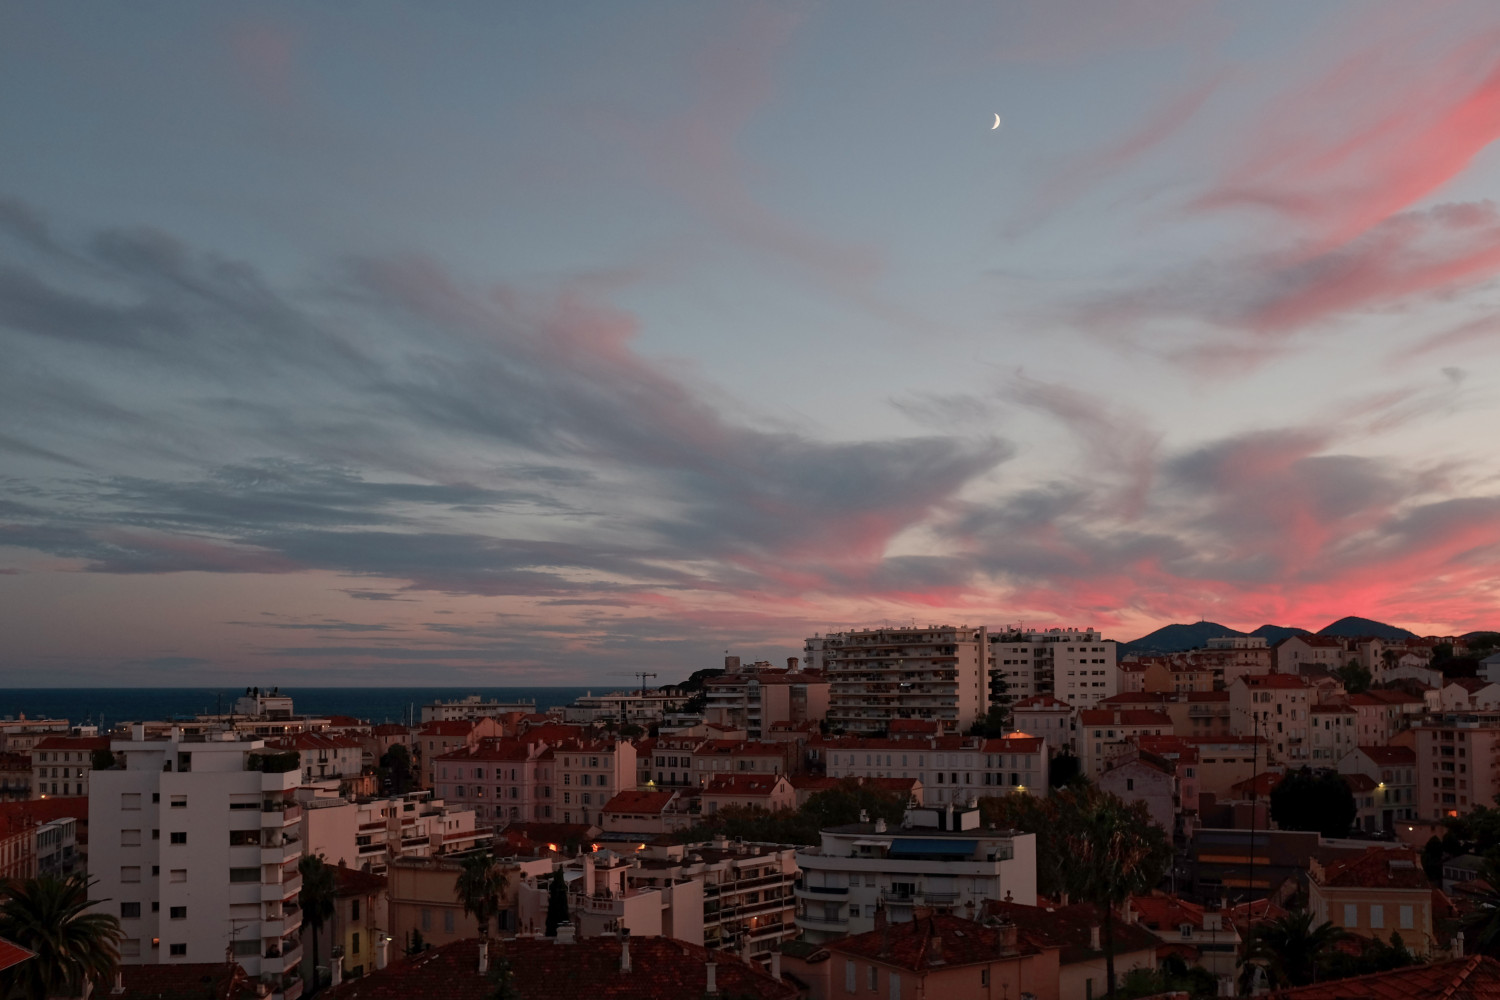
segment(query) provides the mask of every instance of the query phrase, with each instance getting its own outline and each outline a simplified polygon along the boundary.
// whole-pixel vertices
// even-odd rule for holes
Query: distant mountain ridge
[[[1292,635],[1317,635],[1349,638],[1374,637],[1390,640],[1417,638],[1416,634],[1403,628],[1355,616],[1349,616],[1332,623],[1316,633],[1301,627],[1266,624],[1248,633],[1214,622],[1202,621],[1190,624],[1176,623],[1165,626],[1137,639],[1119,645],[1119,652],[1152,655],[1161,655],[1206,647],[1209,639],[1224,637],[1264,637],[1270,646]]]

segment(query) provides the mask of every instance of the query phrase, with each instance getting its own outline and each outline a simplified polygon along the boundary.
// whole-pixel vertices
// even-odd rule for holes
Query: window
[[[119,943],[119,952],[122,957],[139,957],[140,953],[140,939],[124,938]]]
[[[360,919],[360,900],[356,898],[351,901],[351,919],[356,921]],[[356,951],[358,950],[356,946]]]
[[[1414,929],[1414,907],[1410,905],[1401,905],[1399,909],[1399,924],[1401,929]]]
[[[260,830],[231,830],[229,834],[229,846],[258,846],[260,841]]]
[[[1383,928],[1383,905],[1379,904],[1371,904],[1369,908],[1369,927],[1373,929]]]
[[[187,951],[187,947],[186,943],[173,943],[169,945],[169,954],[173,956],[186,956]]]
[[[233,944],[233,949],[235,956],[242,957],[256,956],[260,954],[260,940],[257,938],[246,940],[236,940]]]
[[[121,829],[120,834],[120,846],[124,847],[141,846],[141,830],[137,829]]]
[[[126,811],[133,810],[139,810],[141,807],[141,793],[121,793],[121,809]]]
[[[1358,927],[1358,918],[1357,916],[1358,908],[1356,904],[1344,904],[1344,913],[1343,926],[1347,929]]]
[[[431,912],[429,908],[422,908],[420,921],[422,930],[427,931],[431,931]]]
[[[141,904],[138,902],[121,902],[120,907],[120,915],[122,919],[132,919],[139,918],[141,914]]]
[[[170,843],[177,845],[186,844],[187,840],[187,835],[186,831],[174,831],[170,833]]]
[[[351,952],[356,955],[360,954],[361,948],[360,932],[353,932],[351,938]]]
[[[186,869],[172,869],[169,873],[169,881],[179,883],[187,881],[187,874]]]
[[[260,869],[257,867],[241,867],[239,868],[231,868],[229,872],[229,879],[231,883],[258,883],[260,880]]]
[[[122,866],[121,871],[121,883],[139,883],[141,880],[141,868],[138,866]]]
[[[878,991],[878,980],[879,970],[872,964],[867,967],[867,988],[871,991]]]
[[[186,906],[174,906],[169,908],[169,919],[186,919]]]
[[[846,959],[845,964],[845,992],[853,994],[856,990],[856,963],[851,959]]]
[[[443,930],[447,933],[454,933],[454,912],[450,909],[443,910]]]
[[[170,808],[187,808],[187,795],[172,795],[170,798]]]
[[[888,980],[889,985],[888,994],[889,1000],[900,1000],[901,996],[901,978],[898,973],[890,972]]]

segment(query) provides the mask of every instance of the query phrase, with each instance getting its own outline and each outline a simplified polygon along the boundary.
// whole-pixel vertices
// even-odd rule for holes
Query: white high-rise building
[[[996,681],[1003,678],[1007,695],[1013,703],[1038,695],[1049,695],[1077,709],[1093,708],[1101,701],[1120,692],[1116,642],[1091,629],[1060,628],[1037,630],[1015,629],[989,632],[989,675],[992,700],[997,696],[999,686]]]
[[[963,731],[988,710],[987,635],[985,628],[929,626],[865,629],[812,637],[804,646],[810,662],[821,663],[829,683],[829,706],[826,718],[831,727],[859,735],[883,733],[893,719],[938,720],[946,731]]]
[[[271,998],[294,1000],[303,992],[296,970],[302,958],[297,901],[301,880],[297,867],[303,852],[297,833],[301,810],[294,795],[300,776],[294,754],[269,752],[262,740],[236,740],[233,733],[145,739],[144,727],[136,726],[131,739],[112,741],[116,767],[92,772],[90,792],[90,874],[99,881],[93,892],[121,920],[121,961],[126,964],[213,963],[231,957],[268,988]]]

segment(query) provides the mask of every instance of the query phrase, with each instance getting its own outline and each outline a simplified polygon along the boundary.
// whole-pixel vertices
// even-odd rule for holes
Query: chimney
[[[706,994],[711,997],[717,996],[716,971],[716,963],[710,960],[706,964]]]
[[[386,968],[388,960],[389,943],[390,939],[384,932],[378,932],[376,944],[376,969],[378,970]]]
[[[631,959],[629,947],[630,930],[626,927],[621,927],[618,933],[621,948],[620,957],[620,971],[628,974],[631,970]]]
[[[1101,950],[1100,927],[1097,923],[1090,926],[1090,950],[1097,951]]]
[[[941,965],[944,961],[943,957],[942,938],[935,925],[935,921],[930,921],[931,935],[927,951],[927,961],[929,965]]]
[[[1013,922],[1003,922],[997,929],[997,940],[1000,956],[1010,956],[1018,954],[1019,950],[1018,939],[1018,925]]]
[[[489,967],[488,944],[487,939],[481,938],[478,945],[478,972],[482,975],[488,972]]]
[[[554,941],[554,945],[572,945],[576,942],[575,928],[571,921],[565,921],[558,924]]]
[[[330,960],[330,988],[336,988],[342,983],[342,958],[334,955]]]
[[[787,668],[789,673],[794,673],[798,672],[799,666],[799,657],[788,657],[787,662]]]
[[[859,816],[859,822],[864,823],[870,822],[868,811],[861,808]]]
[[[877,818],[875,822],[874,833],[883,833],[887,832],[887,828],[886,821],[882,818]]]
[[[123,972],[117,968],[115,975],[114,984],[111,993],[114,994],[124,993]]]
[[[145,739],[146,728],[144,723],[136,723],[131,725],[131,737],[134,742],[143,742]]]
[[[771,951],[770,968],[770,973],[773,979],[778,981],[782,981],[781,963],[780,950],[779,949]],[[792,661],[795,662],[795,657]]]

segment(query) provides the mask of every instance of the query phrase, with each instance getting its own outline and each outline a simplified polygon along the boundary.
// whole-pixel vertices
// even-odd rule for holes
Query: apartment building
[[[933,998],[1027,997],[1033,1000],[1061,1000],[1060,956],[1064,948],[1022,937],[1017,922],[987,924],[957,916],[940,916],[886,927],[830,943],[827,950],[833,956],[824,963],[826,997],[862,997],[871,1000],[898,1000],[902,997]]]
[[[475,721],[487,718],[497,718],[511,713],[534,714],[536,710],[535,700],[520,699],[504,702],[485,699],[476,694],[463,699],[456,699],[449,702],[437,701],[421,706],[420,721],[423,726],[434,722]]]
[[[819,742],[819,750],[825,761],[825,772],[830,779],[911,779],[919,782],[926,805],[968,804],[982,797],[1006,795],[1016,791],[1046,796],[1048,756],[1045,740],[1024,734],[994,739],[951,736],[918,741],[836,736]]]
[[[1348,701],[1356,710],[1358,717],[1358,743],[1363,744],[1385,744],[1427,711],[1428,706],[1423,698],[1397,690],[1373,690],[1349,696]]]
[[[692,754],[692,786],[703,788],[716,776],[735,773],[765,775],[796,771],[797,756],[795,744],[780,742],[765,742],[742,740],[705,740],[698,743]]]
[[[1024,699],[1036,695],[1051,695],[1077,708],[1087,708],[1120,691],[1116,642],[1091,629],[1056,628],[1045,630],[1014,629],[989,633],[987,670],[992,700],[999,692],[999,681],[1003,680],[1007,694],[1013,699]]]
[[[745,729],[751,740],[763,739],[774,723],[800,723],[823,720],[829,708],[830,682],[820,673],[797,670],[793,657],[787,670],[762,669],[728,674],[708,679],[705,683],[706,706],[704,712],[705,722]]]
[[[1258,734],[1266,740],[1268,751],[1274,753],[1273,760],[1298,765],[1310,761],[1311,708],[1316,702],[1316,692],[1307,679],[1297,674],[1278,673],[1240,676],[1230,687],[1230,715],[1232,731],[1237,735],[1251,737]]]
[[[311,732],[305,732],[269,740],[267,745],[274,750],[299,752],[303,782],[310,783],[324,781],[341,781],[360,777],[362,773],[364,749],[360,740],[351,737]]]
[[[878,908],[893,922],[911,920],[916,907],[929,907],[940,913],[965,913],[971,903],[976,913],[988,899],[1007,899],[1034,906],[1036,899],[1035,835],[982,828],[978,809],[912,808],[900,827],[889,827],[882,821],[854,823],[822,830],[820,847],[799,849],[796,862],[803,875],[796,888],[796,925],[811,943],[820,943],[873,930]]]
[[[754,808],[772,812],[795,808],[796,791],[784,775],[724,774],[713,777],[700,793],[701,810],[705,815],[712,815],[726,808]]]
[[[480,824],[495,827],[518,822],[549,822],[553,820],[555,759],[544,743],[527,738],[484,739],[438,756],[435,760],[438,793],[456,806],[471,809]]]
[[[30,755],[17,752],[0,751],[0,802],[18,801],[31,799],[33,767]]]
[[[690,697],[675,686],[651,690],[616,691],[596,696],[590,692],[576,699],[562,711],[563,720],[570,723],[592,724],[597,721],[611,720],[618,724],[634,724],[644,727],[659,722],[669,714],[678,710]]]
[[[98,735],[95,727],[79,727],[78,731],[71,730],[68,721],[64,719],[26,719],[23,714],[19,721],[8,718],[0,721],[0,751],[28,754],[38,741],[50,736],[77,735]]]
[[[938,719],[952,730],[965,729],[988,710],[988,634],[984,628],[930,626],[926,627],[864,629],[820,636],[807,640],[809,663],[819,662],[830,683],[828,718],[830,727],[861,735],[883,734],[891,720],[902,718]]]
[[[292,1000],[303,992],[297,969],[303,956],[296,899],[302,883],[297,866],[304,852],[297,834],[302,811],[294,796],[300,773],[294,754],[269,753],[262,740],[195,740],[185,737],[149,741],[139,724],[130,738],[111,741],[116,767],[93,772],[89,805],[91,876],[99,881],[92,894],[107,901],[122,925],[121,960],[123,964],[172,964],[223,961],[228,954],[276,997]]]
[[[1170,736],[1175,734],[1171,718],[1163,712],[1154,710],[1109,708],[1079,711],[1078,720],[1078,739],[1081,773],[1095,781],[1104,773],[1106,761],[1123,750],[1129,738],[1141,736]]]
[[[32,770],[31,795],[36,798],[50,795],[73,796],[87,796],[89,775],[92,769],[95,753],[109,750],[110,738],[106,736],[70,736],[48,735],[37,740],[30,752]]]
[[[1423,871],[1419,854],[1414,850],[1371,846],[1361,855],[1324,864],[1314,857],[1309,859],[1308,906],[1316,925],[1326,921],[1346,932],[1361,937],[1388,940],[1392,933],[1399,933],[1405,946],[1420,959],[1447,956],[1446,948],[1435,931],[1434,889]]]
[[[417,730],[411,740],[414,767],[425,788],[434,788],[436,781],[434,766],[436,758],[461,747],[477,745],[481,740],[502,738],[506,734],[500,723],[492,718],[487,717],[478,719],[438,720],[426,723]]]
[[[1279,641],[1271,648],[1274,671],[1278,673],[1298,674],[1307,666],[1321,666],[1333,672],[1358,656],[1350,652],[1345,639],[1331,636],[1293,635]]]
[[[1313,767],[1331,767],[1358,744],[1358,713],[1352,706],[1345,704],[1314,704],[1310,710],[1310,753]]]
[[[1052,753],[1067,750],[1076,754],[1076,711],[1071,705],[1050,695],[1036,695],[1012,703],[1011,724],[1018,733],[1042,738]]]
[[[1414,725],[1416,765],[1416,811],[1420,818],[1436,820],[1467,814],[1477,805],[1492,806],[1500,789],[1500,712],[1456,715],[1433,715]]]
[[[584,740],[567,740],[548,750],[557,780],[553,784],[555,800],[552,819],[567,824],[589,824],[603,826],[604,808],[617,792],[636,787],[636,754],[634,745],[628,741]]]
[[[683,788],[698,787],[698,782],[694,775],[694,754],[708,740],[701,736],[662,736],[640,745],[641,751],[638,756],[639,781],[641,785],[651,784],[660,787]]]
[[[1417,753],[1413,748],[1401,746],[1357,746],[1344,755],[1337,763],[1338,772],[1345,775],[1364,775],[1374,784],[1371,816],[1367,829],[1394,830],[1396,821],[1417,818]]]
[[[392,859],[400,857],[422,857],[461,852],[486,844],[492,837],[492,826],[477,824],[474,810],[436,798],[429,790],[401,796],[355,801],[333,794],[329,788],[299,788],[297,797],[303,807],[301,835],[308,854],[324,858],[327,863],[383,873]]]

